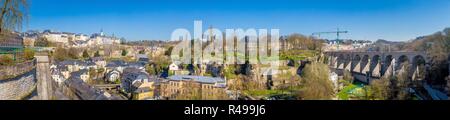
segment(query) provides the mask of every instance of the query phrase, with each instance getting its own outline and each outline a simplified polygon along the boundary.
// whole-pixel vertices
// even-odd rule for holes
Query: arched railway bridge
[[[330,67],[335,69],[344,71],[346,70],[352,72],[353,74],[357,74],[366,76],[366,79],[358,79],[363,82],[370,83],[370,78],[376,78],[387,77],[392,76],[398,74],[402,70],[408,70],[408,77],[412,80],[423,80],[428,69],[430,64],[430,59],[425,52],[364,52],[342,51],[335,51],[333,52],[325,52],[325,61]]]

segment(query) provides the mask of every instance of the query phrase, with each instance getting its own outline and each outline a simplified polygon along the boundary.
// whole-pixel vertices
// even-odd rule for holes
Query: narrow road
[[[50,69],[49,60],[48,56],[35,56],[37,60],[37,71],[36,71],[38,83],[37,84],[37,92],[39,100],[49,100],[51,97],[52,90],[50,73]]]

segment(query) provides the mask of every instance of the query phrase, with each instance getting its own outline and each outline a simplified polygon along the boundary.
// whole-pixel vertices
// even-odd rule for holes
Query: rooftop
[[[77,71],[71,73],[71,76],[81,76],[83,74],[87,74],[88,72],[88,70],[84,69]]]
[[[93,62],[100,61],[105,61],[103,57],[92,57],[88,59]]]
[[[213,84],[218,83],[225,82],[222,78],[214,77],[199,76],[183,75],[174,75],[167,78],[170,80],[174,80],[178,81],[185,80],[192,80],[203,83]]]
[[[113,60],[115,61],[108,62],[106,66],[107,67],[116,67],[123,66],[127,66],[127,63],[125,61],[121,60]]]

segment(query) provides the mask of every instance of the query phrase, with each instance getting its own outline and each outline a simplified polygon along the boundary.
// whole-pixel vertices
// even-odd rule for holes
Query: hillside
[[[431,58],[431,66],[430,70],[433,74],[428,76],[428,82],[435,85],[444,85],[448,82],[445,81],[445,77],[447,77],[449,72],[448,71],[448,63],[450,51],[450,28],[447,28],[442,31],[440,31],[430,35],[424,36],[419,37],[411,41],[407,42],[403,48],[403,50],[410,51],[424,51],[428,53],[428,54]]]

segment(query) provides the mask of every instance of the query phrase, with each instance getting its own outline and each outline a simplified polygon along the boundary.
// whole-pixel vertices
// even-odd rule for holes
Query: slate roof
[[[185,80],[192,80],[202,83],[212,84],[225,82],[222,78],[214,77],[199,76],[185,75],[174,75],[167,78],[170,80],[174,80],[178,81]]]

